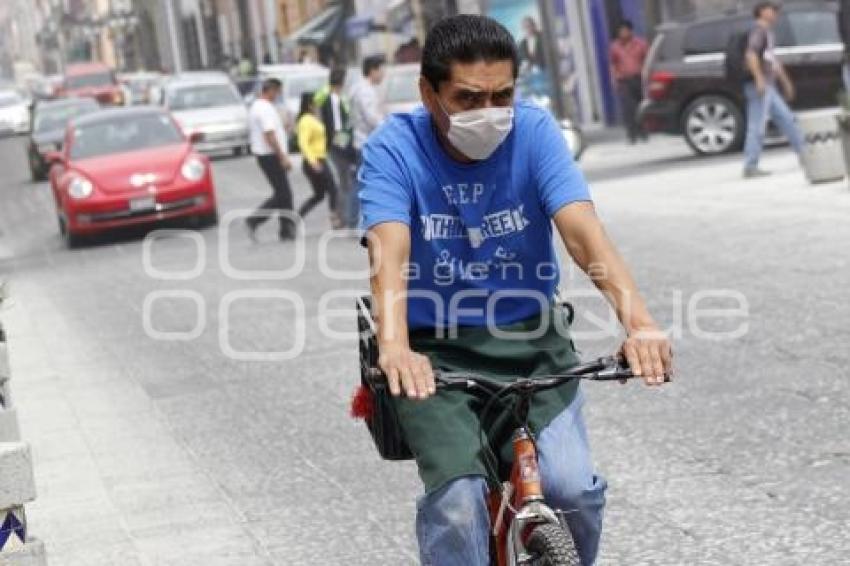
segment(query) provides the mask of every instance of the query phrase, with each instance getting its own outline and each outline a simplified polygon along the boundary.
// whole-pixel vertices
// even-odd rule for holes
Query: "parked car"
[[[124,93],[116,78],[115,74],[112,69],[101,63],[91,62],[93,63],[81,63],[70,65],[66,68],[62,83],[57,94],[62,97],[90,97],[95,99],[103,105],[114,105],[119,106],[124,104]]]
[[[14,89],[9,89],[5,90],[0,90],[0,136],[4,135],[23,134],[28,132],[30,128],[30,110],[29,106],[30,102],[18,91]]]
[[[148,104],[152,102],[151,93],[151,88],[159,83],[161,77],[160,73],[142,71],[142,72],[129,73],[123,74],[118,77],[120,84],[124,85],[126,96],[125,104],[129,105]]]
[[[55,76],[39,76],[30,83],[30,92],[34,100],[37,101],[49,100],[53,98],[55,93],[55,84],[52,82]]]
[[[175,119],[187,135],[195,135],[196,147],[199,151],[212,152],[225,150],[232,151],[234,155],[239,155],[246,151],[248,146],[248,112],[240,97],[236,88],[227,75],[219,72],[192,72],[175,75],[164,83],[162,99],[164,106],[170,110]]]
[[[386,109],[389,113],[408,112],[421,104],[421,100],[419,88],[419,79],[421,72],[421,64],[408,64],[388,66],[386,70],[386,76],[381,86],[382,90],[382,95]]]
[[[43,101],[36,104],[33,116],[33,126],[28,142],[28,160],[33,181],[40,181],[46,179],[49,167],[46,157],[48,152],[61,150],[68,121],[76,117],[99,110],[101,106],[92,98],[67,98],[51,101]]]
[[[724,66],[726,46],[733,34],[744,33],[752,26],[752,12],[746,11],[691,22],[665,24],[660,27],[650,51],[645,71],[645,98],[639,112],[639,118],[647,130],[683,136],[691,148],[698,154],[717,154],[740,149],[745,135],[745,104],[742,85],[729,81],[725,76]],[[777,47],[776,54],[787,70],[796,87],[797,95],[791,106],[796,110],[837,106],[837,95],[842,88],[841,69],[844,47],[839,35],[837,23],[837,4],[832,1],[785,2],[776,30]]]
[[[209,159],[195,150],[189,137],[184,134],[167,111],[156,107],[140,106],[108,109],[75,118],[69,122],[62,152],[48,152],[48,161],[53,164],[49,175],[60,231],[69,246],[74,247],[86,236],[123,226],[150,223],[174,218],[191,217],[201,226],[217,223],[216,199]]]

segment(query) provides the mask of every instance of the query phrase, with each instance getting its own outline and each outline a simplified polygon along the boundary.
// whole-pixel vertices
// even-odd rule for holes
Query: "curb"
[[[8,551],[0,551],[0,566],[46,566],[47,563],[45,547],[42,541],[30,536],[26,543],[17,549]]]
[[[19,441],[20,435],[16,411],[12,406],[9,381],[11,377],[11,370],[9,362],[7,337],[0,323],[0,566],[46,566],[47,562],[44,544],[39,540],[29,536],[24,504],[35,500],[36,492],[31,449],[29,445]],[[7,295],[7,289],[4,282],[0,279],[0,306]]]
[[[0,509],[9,509],[33,501],[36,497],[35,483],[32,465],[32,457],[29,445],[21,442],[0,443]]]

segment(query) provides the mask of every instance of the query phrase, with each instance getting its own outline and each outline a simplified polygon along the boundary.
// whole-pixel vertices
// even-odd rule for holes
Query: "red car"
[[[124,104],[124,92],[112,69],[101,63],[92,62],[69,65],[66,70],[62,83],[57,92],[58,96],[65,97],[73,96],[95,98],[101,105],[114,105],[119,106]]]
[[[115,228],[181,217],[192,218],[197,225],[208,226],[217,223],[217,207],[209,159],[193,150],[192,141],[184,135],[171,116],[163,109],[151,107],[130,107],[102,110],[69,121],[62,152],[49,152],[48,159],[52,165],[49,178],[55,201],[60,231],[69,246],[77,245],[83,237]]]

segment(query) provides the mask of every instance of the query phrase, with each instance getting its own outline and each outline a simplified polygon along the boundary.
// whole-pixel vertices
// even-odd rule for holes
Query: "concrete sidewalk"
[[[192,566],[273,564],[269,554],[241,525],[243,518],[219,487],[195,463],[192,452],[176,440],[168,424],[146,393],[129,378],[125,368],[115,365],[100,344],[85,339],[68,324],[62,312],[52,304],[48,293],[21,276],[11,289],[12,298],[1,314],[8,329],[11,361],[22,429],[33,448],[38,498],[28,509],[31,524],[46,543],[51,566],[159,565]]]

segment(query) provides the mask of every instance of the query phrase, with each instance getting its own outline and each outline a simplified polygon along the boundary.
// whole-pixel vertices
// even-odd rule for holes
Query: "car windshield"
[[[80,104],[64,105],[39,109],[35,112],[34,131],[41,132],[60,129],[64,129],[68,121],[73,118],[98,109],[97,103],[86,104],[82,103]]]
[[[22,98],[17,93],[13,92],[0,92],[0,108],[8,107],[20,104],[22,102]]]
[[[236,94],[230,85],[223,84],[219,85],[196,86],[177,89],[171,92],[168,99],[168,107],[174,111],[193,109],[210,108],[224,106],[240,105],[241,101]]]
[[[65,82],[66,88],[71,89],[75,89],[91,87],[106,86],[112,85],[114,81],[111,73],[107,71],[81,75],[75,75],[66,77]]]
[[[152,113],[132,116],[125,116],[76,127],[70,151],[70,159],[81,159],[112,154],[121,153],[180,143],[184,138],[167,114]]]
[[[386,82],[386,100],[388,103],[413,102],[420,100],[420,94],[418,84],[419,71],[392,74],[388,74]]]

